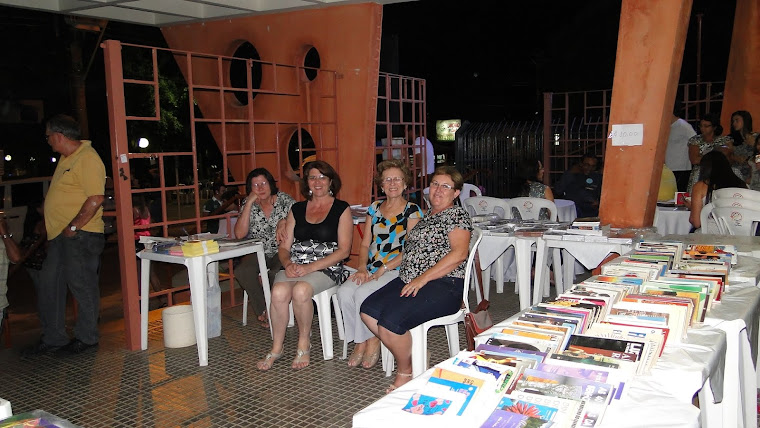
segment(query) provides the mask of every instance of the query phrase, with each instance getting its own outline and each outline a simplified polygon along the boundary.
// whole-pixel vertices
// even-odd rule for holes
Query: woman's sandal
[[[358,352],[354,349],[348,359],[348,366],[350,367],[354,367],[358,366],[363,363],[363,358],[365,354],[362,350],[362,352]]]
[[[396,384],[391,384],[386,390],[386,394],[390,394],[391,393],[398,388],[399,388],[404,385],[398,386],[394,385]],[[413,377],[412,373],[399,373],[397,372],[396,376],[406,377],[411,378]]]
[[[379,359],[380,355],[380,349],[377,349],[376,351],[371,354],[367,354],[363,359],[361,365],[362,363],[362,367],[366,369],[370,369],[374,367],[377,363]]]
[[[260,360],[257,364],[258,370],[265,371],[269,370],[274,365],[272,364],[282,356],[282,352],[280,353],[271,353],[271,352],[266,355],[264,359]]]
[[[298,349],[295,357],[292,364],[292,369],[302,369],[308,366],[310,361],[310,356],[311,346],[310,344],[307,350]],[[301,367],[296,365],[303,363],[307,363]]]

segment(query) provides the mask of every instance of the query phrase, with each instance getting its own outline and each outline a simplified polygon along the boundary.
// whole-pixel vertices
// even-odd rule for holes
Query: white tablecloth
[[[685,235],[689,233],[692,227],[691,223],[689,222],[690,210],[674,207],[665,207],[657,206],[656,209],[654,221],[654,225],[657,229],[658,235],[671,235],[669,234]]]
[[[555,204],[558,210],[558,221],[574,221],[577,217],[576,206],[574,202],[570,200],[560,199],[555,199]]]
[[[561,283],[555,280],[558,293],[574,284],[576,260],[587,269],[594,269],[611,253],[623,254],[632,250],[632,245],[613,243],[586,242],[557,240],[539,238],[537,245],[536,258],[536,265],[541,266],[546,263],[550,247],[562,249],[562,278]],[[535,284],[542,284],[544,271],[536,271]],[[533,304],[539,303],[542,297],[537,286],[533,298]]]
[[[531,248],[536,238],[518,238],[514,236],[509,236],[505,234],[498,235],[484,235],[478,249],[479,260],[483,271],[484,291],[486,291],[490,285],[490,274],[491,266],[505,251],[511,247],[515,247],[515,255],[514,260],[517,270],[517,276],[516,280],[519,292],[520,304],[521,309],[530,306],[530,296],[531,278],[530,274],[532,258]],[[502,292],[503,284],[497,284],[497,292]],[[510,264],[509,258],[505,264]],[[478,295],[478,300],[482,297]]]

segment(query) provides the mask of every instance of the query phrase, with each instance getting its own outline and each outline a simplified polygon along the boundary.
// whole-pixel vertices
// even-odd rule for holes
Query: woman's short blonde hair
[[[411,172],[407,165],[403,161],[396,159],[389,159],[381,162],[377,165],[377,169],[375,179],[375,183],[378,187],[382,187],[383,182],[382,175],[386,170],[393,168],[397,168],[401,170],[403,175],[404,184],[408,186],[412,182],[412,177]]]
[[[440,175],[447,175],[451,178],[454,183],[455,190],[462,190],[464,182],[464,179],[462,175],[455,167],[451,166],[440,166],[435,169],[433,176]]]

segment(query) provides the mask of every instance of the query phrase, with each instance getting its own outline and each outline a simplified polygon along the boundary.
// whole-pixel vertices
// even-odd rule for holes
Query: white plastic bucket
[[[165,348],[181,348],[197,344],[196,340],[192,306],[188,305],[178,305],[167,308],[162,311],[164,342]]]
[[[7,418],[11,417],[13,415],[11,403],[8,401],[1,398],[0,399],[0,421]]]

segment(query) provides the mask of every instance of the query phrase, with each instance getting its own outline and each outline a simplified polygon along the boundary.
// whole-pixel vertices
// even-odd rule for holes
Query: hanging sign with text
[[[609,134],[608,139],[612,139],[612,146],[639,146],[643,144],[643,124],[613,124],[611,132]]]

